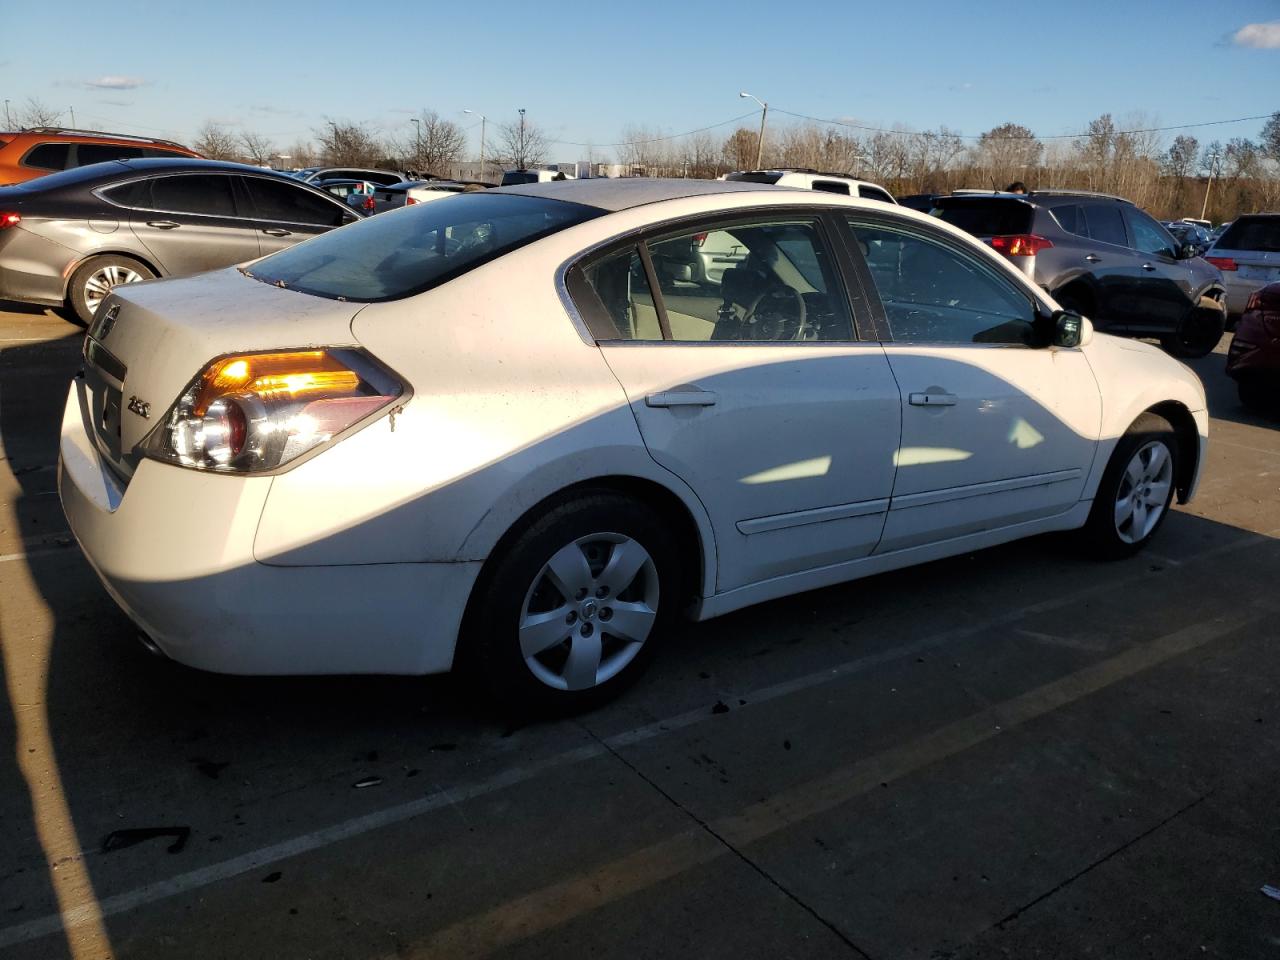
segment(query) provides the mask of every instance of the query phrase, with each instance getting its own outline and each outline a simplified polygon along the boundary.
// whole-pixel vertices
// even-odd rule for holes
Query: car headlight
[[[142,455],[181,466],[220,473],[258,473],[272,471],[323,445],[400,400],[406,389],[396,376],[361,351],[349,349],[313,349],[230,355],[213,361],[191,381],[157,427],[140,445]]]

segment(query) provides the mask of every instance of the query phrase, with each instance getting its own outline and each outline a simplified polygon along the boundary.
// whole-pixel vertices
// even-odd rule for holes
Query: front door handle
[[[1084,261],[1091,263],[1096,263],[1100,262],[1102,258],[1094,254],[1090,253],[1084,257]]]
[[[291,235],[291,231],[280,228],[266,228],[261,231],[265,234],[276,237],[283,237]]]
[[[148,226],[164,230],[170,230],[180,227],[179,223],[173,221],[161,220],[154,220],[152,221],[146,221]]]
[[[1145,271],[1152,272],[1157,268],[1150,263],[1143,263],[1141,268]]]
[[[916,406],[953,406],[957,404],[957,397],[953,394],[942,392],[917,392],[909,394],[909,404]]]
[[[718,399],[716,394],[691,385],[682,385],[671,390],[647,395],[645,401],[648,407],[678,407],[682,406],[703,407],[715,405]]]

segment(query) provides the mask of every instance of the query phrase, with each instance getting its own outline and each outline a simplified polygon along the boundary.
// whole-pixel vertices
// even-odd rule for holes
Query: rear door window
[[[91,164],[116,160],[141,159],[144,155],[143,147],[109,144],[81,143],[76,145],[74,160],[74,166],[86,166]]]
[[[236,213],[231,176],[197,174],[156,177],[152,181],[151,208],[160,211],[211,216],[234,217]]]
[[[1244,216],[1236,220],[1223,234],[1215,246],[1222,249],[1267,252],[1280,252],[1280,216],[1263,217],[1259,216]]]
[[[251,176],[244,179],[257,211],[257,218],[263,220],[324,226],[338,226],[344,222],[346,211],[337,205],[305,188],[285,180],[272,180]]]
[[[53,170],[63,170],[67,168],[70,149],[70,143],[44,143],[36,146],[27,153],[22,162],[22,166],[40,169]]]
[[[876,187],[872,187],[864,185],[859,187],[859,196],[863,198],[876,200],[888,203],[894,203],[893,198],[886,192]]]
[[[1119,205],[1103,204],[1088,204],[1083,207],[1090,235],[1093,240],[1124,247],[1129,245]]]
[[[1088,237],[1088,228],[1083,213],[1079,204],[1065,204],[1052,208],[1051,212],[1060,225],[1064,230],[1077,236]]]
[[[941,198],[933,214],[946,222],[978,237],[1031,233],[1033,214],[1032,206],[1019,200],[1000,199],[978,200]]]
[[[811,185],[812,190],[834,193],[841,195],[850,195],[849,185],[838,181],[828,180],[814,180]]]

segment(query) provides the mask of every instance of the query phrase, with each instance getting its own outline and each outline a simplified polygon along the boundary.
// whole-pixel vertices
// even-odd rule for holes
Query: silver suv
[[[1128,200],[1104,195],[1064,191],[1034,191],[1026,195],[1001,193],[951,195],[937,199],[932,214],[984,240],[1067,308],[1089,317],[1100,331],[1140,337],[1158,337],[1166,350],[1182,357],[1204,356],[1216,346],[1225,328],[1225,290],[1221,274],[1189,245],[1181,244],[1162,225]]]

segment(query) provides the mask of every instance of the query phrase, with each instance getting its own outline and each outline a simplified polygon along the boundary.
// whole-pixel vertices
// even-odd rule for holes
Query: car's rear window
[[[726,176],[727,181],[756,183],[765,184],[776,184],[782,177],[784,173],[778,172],[761,172],[750,171],[746,172],[741,172],[731,173]]]
[[[495,258],[548,235],[605,213],[598,208],[548,199],[507,194],[472,193],[460,195],[374,217],[281,251],[253,264],[244,271],[254,279],[322,297],[363,302],[374,302],[399,299],[430,289]]]
[[[1034,209],[1023,201],[1008,199],[980,199],[940,198],[932,213],[944,221],[975,236],[984,237],[1029,233],[1031,229]]]
[[[1236,220],[1220,237],[1215,246],[1223,249],[1274,252],[1280,252],[1280,215],[1263,217],[1259,216],[1243,216]]]

